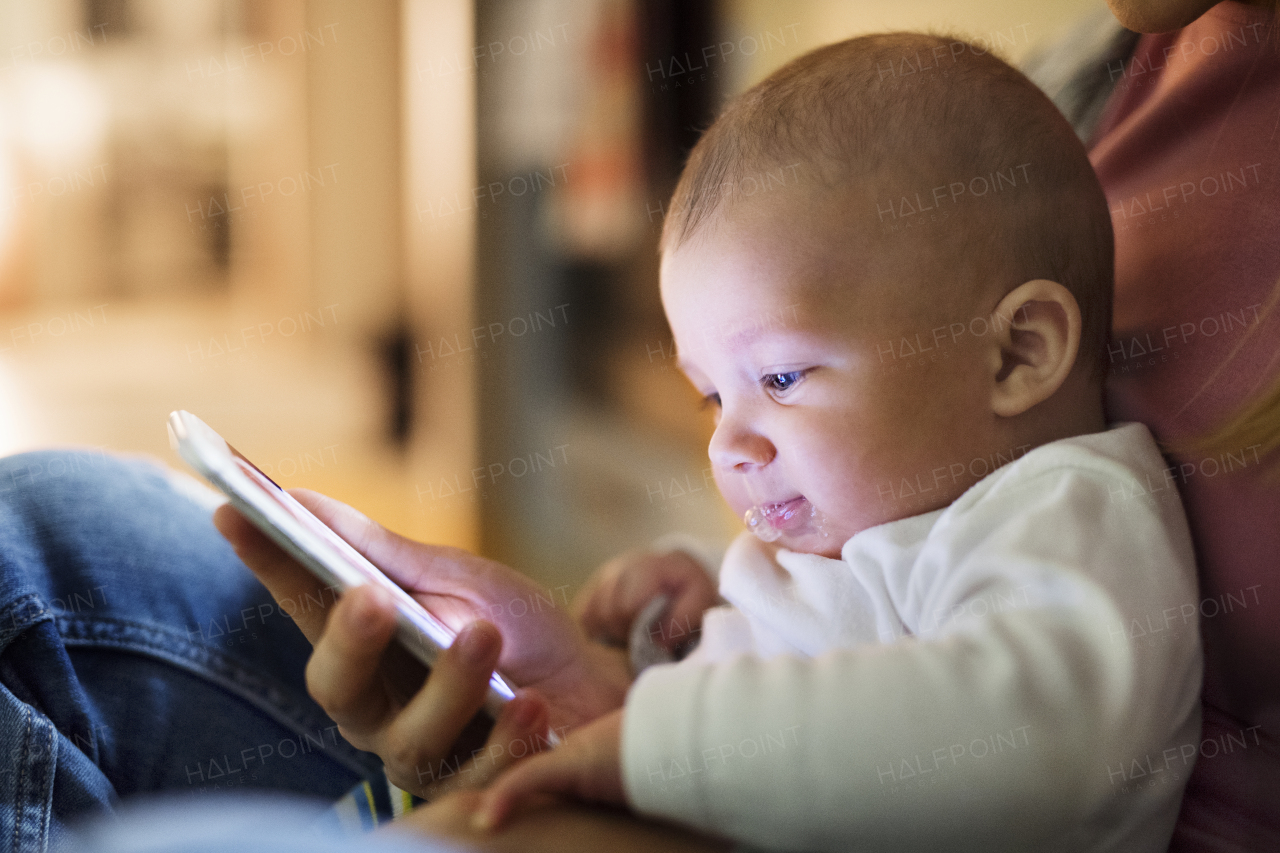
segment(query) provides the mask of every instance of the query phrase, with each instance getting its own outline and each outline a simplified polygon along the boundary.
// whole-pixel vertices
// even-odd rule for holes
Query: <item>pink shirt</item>
[[[1179,32],[1143,36],[1129,64],[1111,69],[1118,83],[1091,146],[1091,158],[1109,198],[1116,235],[1116,295],[1108,393],[1109,419],[1143,421],[1162,442],[1203,435],[1272,385],[1280,374],[1280,305],[1271,310],[1280,272],[1280,55],[1271,12],[1225,1]],[[1201,588],[1198,603],[1206,651],[1204,731],[1173,847],[1179,850],[1280,849],[1280,465],[1253,446],[1225,454],[1171,458],[1168,478],[1182,493],[1196,547]]]

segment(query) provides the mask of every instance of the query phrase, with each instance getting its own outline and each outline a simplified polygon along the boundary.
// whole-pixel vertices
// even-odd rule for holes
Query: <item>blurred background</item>
[[[324,490],[413,538],[470,547],[519,567],[549,586],[576,585],[605,557],[677,529],[727,541],[738,526],[715,493],[705,453],[711,423],[678,370],[657,296],[657,235],[684,156],[725,100],[807,49],[849,36],[883,29],[929,29],[984,40],[1015,62],[1101,3],[1088,0],[652,0],[0,0],[0,454],[56,445],[152,454],[179,468],[163,427],[168,411],[184,407],[204,419],[282,484]]]

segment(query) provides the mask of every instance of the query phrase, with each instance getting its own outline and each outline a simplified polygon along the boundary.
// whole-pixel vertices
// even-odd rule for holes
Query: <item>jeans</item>
[[[211,800],[217,792],[271,789],[333,800],[381,768],[377,759],[343,741],[334,724],[307,695],[302,674],[311,648],[289,615],[320,601],[275,602],[211,525],[212,495],[153,462],[89,452],[47,451],[0,459],[0,762],[0,850],[40,853],[74,844],[70,824],[83,817],[113,811],[120,799],[154,792],[192,792]]]
[[[411,835],[365,835],[349,837],[327,831],[314,803],[276,794],[261,792],[251,798],[232,794],[195,802],[191,797],[157,798],[137,802],[112,815],[110,820],[98,820],[81,826],[72,848],[78,853],[449,853],[455,849]]]

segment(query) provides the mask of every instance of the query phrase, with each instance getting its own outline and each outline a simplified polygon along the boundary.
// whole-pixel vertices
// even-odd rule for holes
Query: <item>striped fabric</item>
[[[383,774],[372,779],[363,781],[335,803],[322,819],[323,823],[335,826],[348,835],[361,835],[397,818],[425,801],[395,786]]]

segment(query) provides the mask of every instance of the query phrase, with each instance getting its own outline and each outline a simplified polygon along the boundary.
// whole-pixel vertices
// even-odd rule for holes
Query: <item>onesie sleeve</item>
[[[1070,465],[1046,456],[986,489],[973,489],[937,520],[906,579],[889,580],[884,593],[910,633],[897,641],[831,649],[815,656],[742,654],[720,662],[692,661],[649,669],[636,681],[625,704],[622,755],[627,800],[638,810],[770,849],[803,850],[1092,849],[1087,839],[1118,819],[1114,810],[1144,805],[1119,802],[1115,767],[1197,732],[1200,667],[1196,625],[1170,625],[1167,613],[1195,596],[1193,561],[1180,504],[1152,500],[1133,472],[1108,461],[1067,456]],[[1168,635],[1158,643],[1140,642],[1129,620],[1163,611]],[[1181,785],[1171,797],[1175,816]]]

